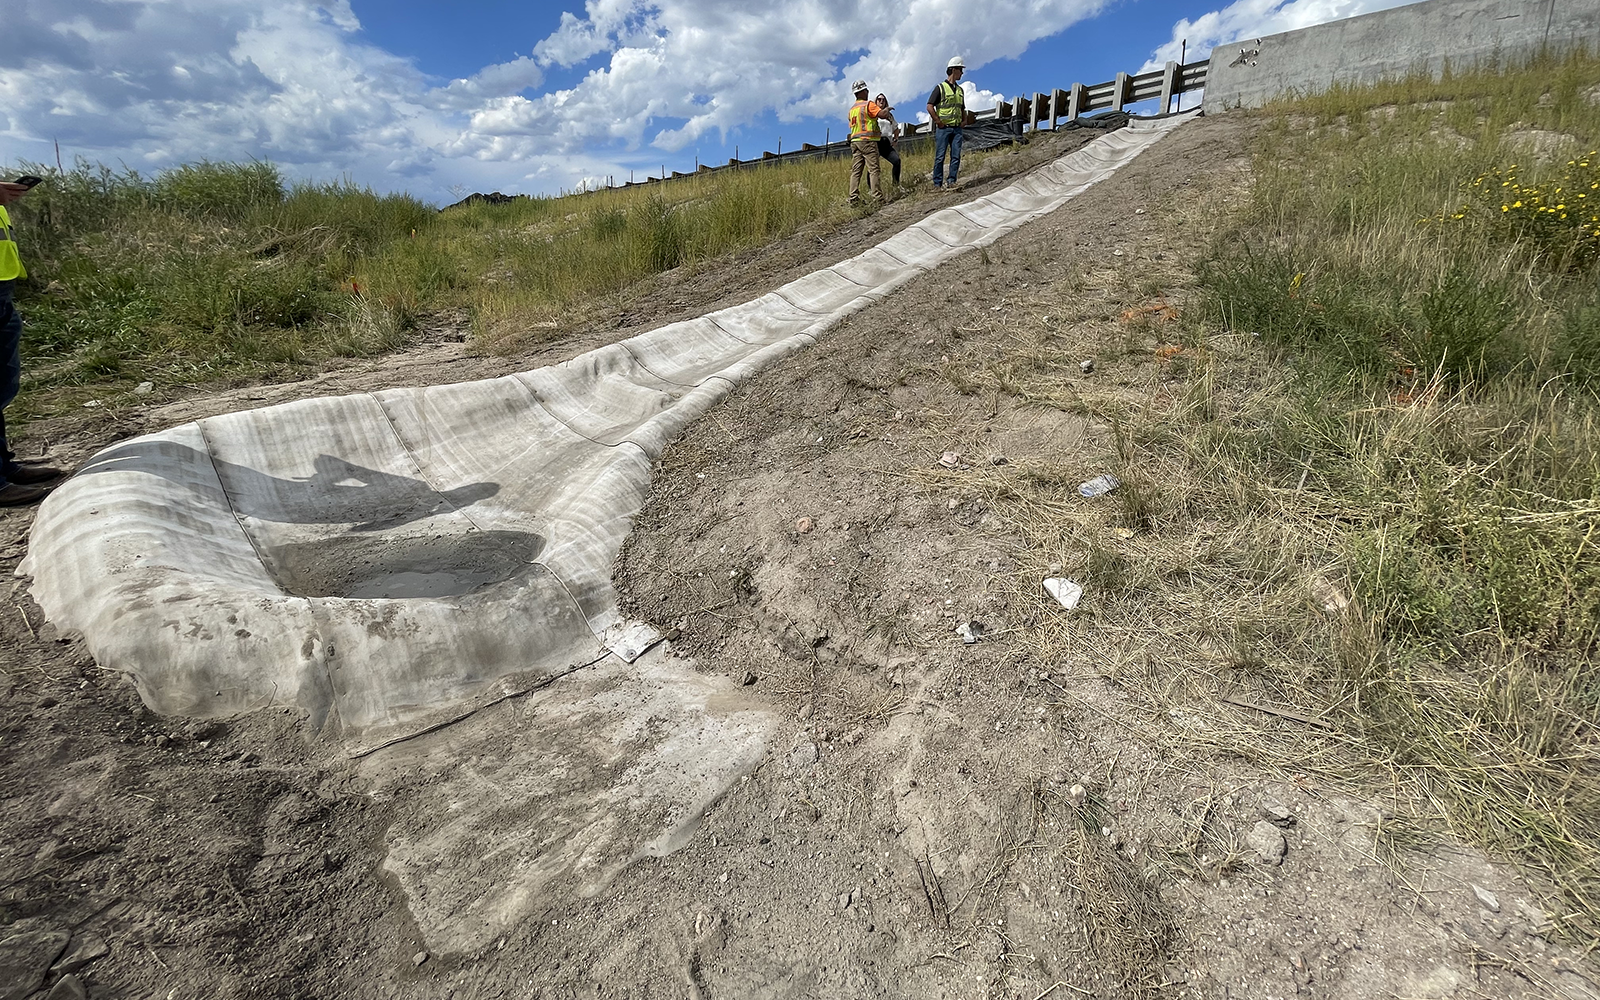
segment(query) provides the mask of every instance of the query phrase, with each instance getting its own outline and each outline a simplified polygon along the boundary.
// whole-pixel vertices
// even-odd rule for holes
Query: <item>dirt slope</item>
[[[58,954],[96,955],[75,971],[91,997],[474,997],[1370,997],[1589,996],[1593,966],[1545,939],[1530,890],[1467,849],[1432,853],[1399,871],[1376,857],[1382,810],[1364,797],[1227,759],[1175,758],[1169,737],[1185,720],[1151,712],[1096,664],[1040,655],[1020,638],[1060,611],[1037,591],[1053,557],[1001,520],[938,459],[953,450],[965,465],[1070,460],[1084,480],[1108,467],[1112,430],[1094,416],[1041,408],[962,376],[1034,335],[1061,338],[1102,361],[1090,378],[1147,382],[1155,362],[1105,343],[1118,313],[1158,286],[1178,301],[1204,235],[1192,205],[1246,182],[1250,119],[1196,121],[1056,214],[921,279],[841,326],[823,344],[749,381],[669,452],[616,574],[631,613],[674,633],[672,648],[702,671],[736,678],[785,719],[765,763],[724,798],[681,852],[636,863],[599,895],[549,898],[541,915],[477,954],[427,954],[397,883],[382,868],[393,811],[356,767],[321,754],[292,713],[258,713],[218,724],[159,718],[142,709],[132,689],[43,621],[19,581],[0,611],[0,1000],[32,996]],[[448,322],[410,351],[289,385],[252,387],[30,428],[21,448],[76,461],[118,436],[222,411],[309,395],[481,377],[539,366],[660,323],[742,300],[867,247],[941,202],[927,196],[898,203],[834,235],[803,234],[771,249],[657,281],[516,359],[474,357]],[[969,195],[1092,136],[1070,135],[991,160]],[[9,577],[25,549],[30,512],[0,513],[0,568]],[[965,645],[955,626],[978,621],[984,640]],[[1497,894],[1492,912],[1471,884]]]

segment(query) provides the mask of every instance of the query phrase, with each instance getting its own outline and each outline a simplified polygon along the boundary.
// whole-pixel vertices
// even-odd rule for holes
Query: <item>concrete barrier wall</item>
[[[1561,53],[1584,45],[1591,51],[1600,51],[1600,3],[1595,0],[1431,0],[1220,47],[1210,57],[1203,107],[1208,114],[1234,107],[1258,107],[1277,96],[1318,93],[1335,84],[1369,84],[1423,70],[1438,75],[1446,63],[1457,70],[1495,59],[1525,59],[1545,48]]]

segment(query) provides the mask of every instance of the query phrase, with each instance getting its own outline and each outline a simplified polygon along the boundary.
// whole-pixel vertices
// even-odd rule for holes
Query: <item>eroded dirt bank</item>
[[[1103,661],[1050,654],[1025,639],[1064,614],[1038,588],[1064,552],[1026,536],[984,501],[974,469],[1050,469],[1076,482],[1110,467],[1115,431],[1094,409],[1047,409],[971,373],[1035,342],[1070,346],[1098,367],[1060,374],[1135,394],[1161,391],[1156,332],[1127,329],[1120,314],[1160,293],[1180,303],[1206,229],[1195,205],[1220,205],[1247,177],[1250,119],[1196,121],[1052,216],[916,281],[738,390],[668,453],[616,574],[631,613],[673,634],[671,651],[780,718],[763,762],[715,805],[680,851],[638,861],[592,895],[576,885],[538,901],[537,915],[480,947],[452,953],[427,942],[386,859],[407,810],[373,773],[308,739],[294,713],[256,713],[218,724],[156,717],[70,638],[57,636],[18,584],[0,610],[0,938],[0,1000],[32,996],[44,953],[90,956],[75,972],[92,997],[1070,997],[1439,997],[1590,995],[1591,965],[1543,937],[1534,893],[1469,850],[1435,851],[1399,868],[1379,860],[1382,808],[1364,795],[1228,757],[1174,753],[1185,719],[1154,710]],[[516,359],[474,357],[443,327],[430,345],[286,386],[255,387],[34,427],[21,444],[75,460],[118,436],[217,412],[310,395],[486,377],[545,364],[648,327],[745,299],[866,247],[940,202],[915,198],[821,239],[807,235],[695,274],[674,274]],[[470,760],[492,783],[497,756],[538,757],[532,712],[505,711],[503,746],[438,734],[427,752]],[[0,513],[0,569],[10,575],[26,546],[28,511]],[[972,179],[973,195],[1050,152],[1043,142]],[[963,644],[956,625],[980,622],[983,641]],[[404,789],[426,802],[432,771]],[[1495,894],[1492,913],[1472,884]]]

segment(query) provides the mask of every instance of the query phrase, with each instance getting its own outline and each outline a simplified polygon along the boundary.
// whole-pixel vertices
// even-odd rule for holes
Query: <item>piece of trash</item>
[[[1118,249],[1113,249],[1113,256],[1119,257],[1124,255],[1122,250]]]
[[[946,468],[955,469],[961,465],[961,459],[959,454],[954,451],[945,451],[938,460],[938,464]]]
[[[1321,574],[1317,574],[1311,578],[1309,588],[1313,597],[1326,613],[1336,613],[1344,610],[1349,607],[1349,600],[1334,584]]]
[[[964,644],[975,644],[983,639],[985,631],[983,623],[976,621],[962,622],[956,627],[955,631]]]
[[[1184,347],[1177,345],[1165,345],[1156,349],[1154,353],[1157,359],[1163,361],[1169,361],[1174,357],[1183,353]]]
[[[1080,371],[1085,374],[1092,373],[1095,369],[1095,362],[1091,359],[1085,359],[1080,362]]]
[[[133,391],[135,394],[142,395],[150,394],[154,389],[154,383],[151,381],[143,381],[136,386]]]
[[[1058,601],[1064,609],[1071,611],[1077,607],[1084,593],[1083,586],[1069,579],[1063,578],[1048,578],[1043,581],[1043,587],[1048,594]]]
[[[1102,474],[1082,483],[1078,488],[1081,495],[1086,498],[1094,498],[1110,492],[1118,488],[1121,484],[1120,480],[1109,474]]]
[[[90,400],[82,403],[82,408],[98,408],[103,406],[102,402],[98,400]]]

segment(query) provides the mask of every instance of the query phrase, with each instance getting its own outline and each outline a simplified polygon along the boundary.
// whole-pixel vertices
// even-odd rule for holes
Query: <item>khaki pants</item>
[[[858,203],[860,183],[864,167],[867,174],[869,189],[872,196],[880,204],[884,202],[880,178],[880,161],[877,138],[852,140],[852,163],[849,190],[849,201],[853,205]]]

